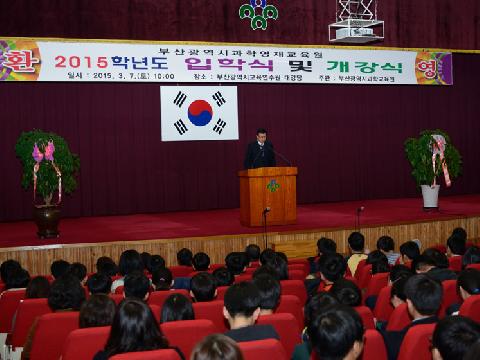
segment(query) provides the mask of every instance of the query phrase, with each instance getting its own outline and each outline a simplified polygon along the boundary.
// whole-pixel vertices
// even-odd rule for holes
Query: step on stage
[[[49,264],[55,259],[83,262],[90,271],[94,271],[95,260],[104,255],[117,259],[124,249],[134,248],[141,252],[145,251],[163,256],[169,265],[176,263],[176,252],[183,247],[191,248],[193,252],[203,251],[209,254],[213,263],[222,262],[227,252],[243,250],[247,244],[255,243],[264,248],[263,228],[250,228],[239,225],[240,209],[115,216],[74,218],[62,219],[59,228],[61,235],[58,239],[41,240],[36,237],[36,228],[32,221],[0,223],[0,262],[10,258],[16,259],[33,274],[49,274]],[[368,248],[374,248],[377,239],[382,235],[390,235],[395,239],[397,245],[410,239],[420,239],[424,248],[440,242],[444,243],[454,227],[461,226],[465,228],[470,240],[479,238],[480,214],[480,194],[462,196],[442,197],[439,202],[440,210],[424,213],[421,198],[371,200],[348,202],[299,205],[297,209],[297,225],[268,226],[268,244],[278,251],[284,251],[290,257],[307,257],[316,253],[316,240],[322,236],[330,237],[337,242],[339,252],[347,252],[346,239],[349,233],[357,227],[357,209],[365,207],[359,216],[361,231],[365,234]]]

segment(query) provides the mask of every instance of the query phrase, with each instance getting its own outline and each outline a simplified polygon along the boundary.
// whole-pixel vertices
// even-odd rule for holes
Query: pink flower
[[[40,151],[37,145],[37,143],[35,143],[32,154],[33,157],[36,162],[39,163],[42,161],[44,156]]]
[[[53,142],[54,141],[49,141],[47,146],[45,148],[45,159],[51,161],[55,160],[54,159],[53,156],[54,150],[55,152],[55,148]]]

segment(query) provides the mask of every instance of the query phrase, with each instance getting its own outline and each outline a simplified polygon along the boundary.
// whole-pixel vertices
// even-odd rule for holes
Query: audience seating
[[[449,269],[450,269],[456,272],[460,272],[462,269],[462,256],[453,256],[448,258],[449,264]]]
[[[0,333],[9,333],[11,330],[12,320],[15,313],[21,300],[25,298],[25,288],[20,290],[14,290],[6,291],[0,294]]]
[[[358,286],[362,289],[366,289],[370,280],[372,277],[371,269],[372,271],[372,265],[370,264],[366,264],[366,265],[362,267],[359,269],[357,268],[356,274],[358,274],[358,277],[356,276],[358,280]]]
[[[387,273],[379,273],[371,276],[369,283],[368,281],[367,289],[364,296],[364,300],[371,296],[378,296],[382,288],[383,288],[388,285],[389,275],[391,274]]]
[[[304,270],[295,270],[297,269],[290,270],[289,268],[288,272],[289,280],[301,280],[301,281],[305,280],[305,276],[306,277],[303,271]]]
[[[364,348],[362,354],[360,358],[362,360],[387,360],[387,352],[383,338],[381,334],[376,330],[368,329],[365,331],[364,342]]]
[[[117,294],[122,295],[124,291],[124,286],[122,285],[123,286],[118,286],[115,290],[115,294]]]
[[[147,351],[139,352],[135,352],[120,354],[113,356],[108,359],[113,360],[181,360],[180,356],[175,350],[171,349],[160,349],[162,350]]]
[[[193,303],[193,308],[195,316],[195,319],[207,319],[212,321],[218,329],[222,333],[228,330],[227,320],[224,317],[223,313],[223,309],[224,305],[223,300],[216,300],[214,301]]]
[[[280,280],[281,288],[281,294],[284,295],[294,295],[298,297],[302,305],[303,306],[306,302],[307,298],[307,294],[305,286],[303,281],[297,280],[282,280],[281,282]]]
[[[189,266],[170,266],[169,269],[172,273],[173,278],[180,277],[188,277],[188,276],[193,270],[193,268]]]
[[[109,297],[113,299],[116,304],[116,305],[120,304],[120,302],[124,299],[123,294],[109,294]]]
[[[365,329],[375,329],[375,324],[373,314],[371,310],[366,306],[357,306],[359,307],[354,307],[354,308],[358,314],[359,314],[362,319],[363,324]]]
[[[287,356],[291,356],[293,352],[295,346],[301,342],[301,332],[300,328],[297,323],[295,318],[292,314],[286,313],[276,313],[272,315],[263,315],[258,318],[257,324],[269,324],[273,326],[279,335],[281,344],[284,346]]]
[[[288,264],[288,270],[290,274],[290,271],[297,270],[301,271],[303,275],[303,280],[309,273],[309,266],[307,267],[302,263],[295,263],[291,264]]]
[[[457,280],[447,280],[442,282],[443,294],[442,302],[441,307],[439,311],[439,317],[441,318],[445,317],[446,309],[453,304],[463,302],[457,292]]]
[[[470,264],[466,266],[467,270],[469,268],[472,268],[480,271],[480,263],[476,263],[478,264]]]
[[[217,300],[223,300],[226,292],[228,290],[229,286],[219,286],[221,287],[217,287]]]
[[[407,305],[408,304],[404,303],[395,308],[392,313],[388,322],[386,330],[391,331],[399,331],[403,329],[410,324],[412,320],[408,312]]]
[[[288,360],[289,358],[286,353],[282,345],[278,340],[272,339],[265,339],[267,340],[262,340],[246,342],[242,342],[238,343],[240,349],[242,353],[245,360],[273,359],[278,360]]]
[[[158,324],[159,322],[160,324],[161,312],[161,307],[160,307],[157,305],[153,304],[149,304],[149,306]]]
[[[151,292],[148,299],[148,304],[153,304],[158,306],[162,308],[164,303],[168,297],[175,294],[179,294],[183,295],[189,299],[191,298],[189,293],[187,290],[183,289],[177,289],[173,290],[159,291]]]
[[[289,313],[293,315],[297,320],[299,327],[303,329],[304,323],[304,314],[303,307],[298,297],[294,295],[281,295],[279,304],[274,313]]]
[[[174,346],[179,348],[187,359],[189,359],[194,346],[206,336],[212,334],[220,332],[211,320],[201,319],[197,320],[190,320],[169,322],[161,324],[161,329],[163,333],[167,338],[170,346]]]
[[[242,274],[235,276],[234,283],[238,284],[239,283],[246,281],[251,281],[252,279],[252,273],[248,274],[246,273],[242,273]]]
[[[425,359],[431,359],[430,340],[435,328],[436,324],[426,324],[424,325],[417,325],[409,329],[405,336],[400,349],[398,360]]]
[[[257,269],[257,267],[248,267],[250,268],[246,268],[244,274],[249,274],[253,275],[253,274]]]
[[[379,292],[373,314],[376,319],[382,321],[388,321],[394,309],[394,308],[390,301],[391,295],[391,286],[387,286],[383,288]]]
[[[222,263],[218,264],[211,264],[209,270],[213,272],[214,271],[219,268],[226,267],[226,265]]]
[[[463,303],[460,308],[459,313],[460,315],[468,317],[475,321],[480,323],[480,295],[475,295],[468,297]]]
[[[62,356],[62,360],[79,360],[92,359],[96,353],[104,348],[110,332],[110,326],[104,327],[97,327],[73,330],[67,337],[63,345]]]
[[[354,276],[357,280],[360,280],[360,273],[363,268],[363,267],[367,265],[366,263],[366,259],[363,259],[358,263]]]
[[[57,313],[45,314],[40,317],[38,323],[32,343],[32,347],[30,356],[30,360],[58,360],[61,354],[64,342],[71,331],[78,329],[79,323],[79,312],[55,312]]]

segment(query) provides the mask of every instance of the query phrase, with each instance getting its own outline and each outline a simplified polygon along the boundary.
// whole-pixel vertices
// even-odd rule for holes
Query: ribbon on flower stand
[[[447,144],[445,138],[441,135],[436,134],[432,136],[433,140],[432,145],[432,156],[433,170],[435,175],[436,167],[436,158],[438,154],[442,165],[442,168],[444,175],[446,186],[449,187],[451,186],[451,181],[449,175],[447,164],[446,164],[444,152]],[[432,187],[436,186],[436,177],[434,176]]]
[[[34,158],[35,162],[33,169],[34,191],[33,197],[35,202],[36,196],[37,180],[38,176],[37,174],[40,168],[41,163],[45,158],[45,161],[50,161],[52,166],[54,169],[58,178],[58,201],[56,205],[59,205],[61,201],[61,192],[62,186],[60,169],[55,165],[53,154],[55,150],[54,142],[50,140],[47,145],[44,149],[44,153],[41,152],[36,142],[33,148],[32,157]]]

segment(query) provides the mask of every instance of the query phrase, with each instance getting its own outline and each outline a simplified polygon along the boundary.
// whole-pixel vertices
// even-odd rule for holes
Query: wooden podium
[[[267,224],[272,225],[296,224],[296,183],[297,167],[265,167],[263,168],[251,169],[239,171],[238,175],[240,179],[240,221],[242,225],[254,227],[257,226],[263,226],[263,211],[266,207],[270,207],[270,211],[267,215]]]

